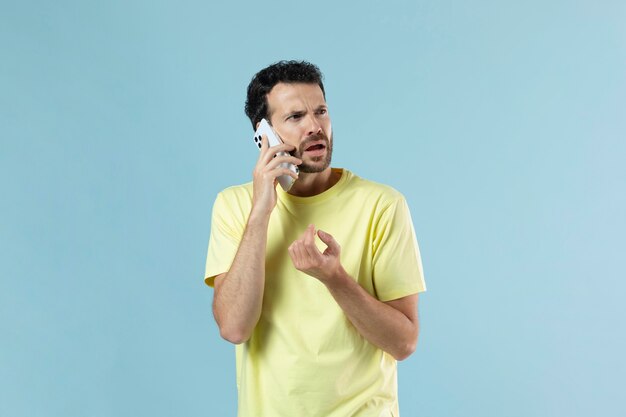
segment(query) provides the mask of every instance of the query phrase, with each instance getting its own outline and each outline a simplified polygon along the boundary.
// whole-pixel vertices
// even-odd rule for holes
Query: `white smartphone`
[[[262,145],[262,135],[267,135],[269,148],[283,143],[279,136],[273,129],[266,119],[262,119],[254,135],[254,141],[258,148],[260,149]],[[290,176],[285,174],[278,177],[277,179],[282,188],[286,191],[289,190],[295,181],[295,179]],[[279,166],[290,169],[294,173],[298,174],[299,171],[297,166],[293,164],[284,162]],[[280,152],[276,154],[281,156],[290,155],[286,152]]]

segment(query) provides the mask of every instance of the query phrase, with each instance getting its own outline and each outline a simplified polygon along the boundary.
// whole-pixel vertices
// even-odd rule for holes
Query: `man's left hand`
[[[295,268],[318,279],[323,283],[328,285],[341,278],[344,271],[340,261],[340,246],[332,236],[324,231],[318,230],[317,234],[321,240],[327,247],[322,254],[315,244],[315,229],[314,225],[309,225],[301,238],[295,241],[289,246],[288,250]]]

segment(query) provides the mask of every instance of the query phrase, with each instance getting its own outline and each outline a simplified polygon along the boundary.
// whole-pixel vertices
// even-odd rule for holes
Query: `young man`
[[[269,148],[265,136],[251,183],[228,188],[218,194],[214,206],[205,277],[205,282],[214,288],[213,312],[222,337],[236,345],[238,416],[308,416],[333,417],[398,416],[396,360],[407,358],[415,349],[419,330],[417,310],[418,293],[425,290],[420,256],[408,208],[402,195],[390,187],[365,180],[344,169],[330,167],[333,145],[332,128],[320,70],[308,62],[281,61],[258,72],[248,87],[246,112],[255,129],[263,117],[267,119],[285,144]],[[277,176],[290,174],[296,181],[287,193],[277,185]],[[279,165],[285,161],[299,166],[299,175]]]

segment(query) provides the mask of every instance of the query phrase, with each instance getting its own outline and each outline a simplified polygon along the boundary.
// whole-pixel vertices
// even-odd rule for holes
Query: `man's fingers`
[[[266,165],[280,152],[284,152],[288,154],[295,150],[295,146],[283,143],[275,146],[270,147],[268,141],[267,137],[263,134],[261,152],[259,160],[263,160]]]
[[[269,161],[269,163],[265,166],[269,169],[273,169],[283,163],[290,163],[296,165],[302,164],[302,160],[300,159],[287,154],[288,155],[280,155],[273,159]]]
[[[320,265],[323,261],[322,254],[316,245],[315,240],[315,229],[314,225],[309,225],[304,235],[304,249],[307,255],[313,264]]]
[[[294,246],[293,251],[295,256],[295,260],[294,264],[297,268],[301,269],[305,267],[307,263],[308,257],[308,255],[305,250],[303,242],[299,241]]]
[[[287,175],[291,177],[295,180],[299,178],[298,174],[292,171],[291,169],[283,167],[277,167],[267,171],[256,171],[260,178],[264,178],[273,181],[274,185],[276,185],[278,177],[283,175]]]
[[[321,230],[318,230],[318,235],[321,240],[326,244],[331,251],[332,253],[337,254],[340,252],[340,246],[334,238],[333,236],[328,233]]]
[[[314,224],[310,224],[305,231],[303,235],[303,239],[306,244],[309,245],[314,244],[315,228]]]

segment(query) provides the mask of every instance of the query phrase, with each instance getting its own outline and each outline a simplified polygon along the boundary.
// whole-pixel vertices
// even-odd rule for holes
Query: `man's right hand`
[[[253,193],[252,212],[261,215],[268,216],[276,205],[277,197],[276,186],[278,181],[278,177],[285,174],[289,175],[297,181],[298,175],[289,169],[279,166],[285,162],[300,165],[303,161],[290,155],[280,156],[275,155],[280,152],[291,152],[296,149],[293,145],[283,144],[271,147],[268,146],[267,136],[263,134],[260,154],[253,172]]]

